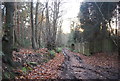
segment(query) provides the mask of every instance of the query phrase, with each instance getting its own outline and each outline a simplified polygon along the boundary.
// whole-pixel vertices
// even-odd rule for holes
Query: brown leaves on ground
[[[61,53],[56,53],[54,58],[50,60],[46,63],[38,64],[37,66],[31,67],[28,65],[29,66],[25,66],[23,67],[28,67],[32,68],[32,70],[27,72],[28,73],[24,73],[22,70],[18,69],[17,72],[22,75],[16,77],[16,79],[56,79],[58,76],[58,71],[61,66],[62,62],[63,64],[64,59],[64,55]],[[35,55],[33,54],[41,55],[45,55],[49,54],[47,49],[45,48],[37,50],[33,51],[35,50],[22,49],[18,52],[13,52],[14,60],[15,61],[17,61],[16,57],[17,58],[21,58],[22,60],[28,58],[30,54],[31,55]],[[40,58],[37,56],[38,57],[30,56],[33,57],[28,59],[33,59],[38,58],[35,60],[43,59],[41,58]],[[17,54],[19,55],[16,55]],[[20,56],[21,55],[23,56]]]
[[[50,59],[50,54],[48,50],[46,49],[48,48],[44,48],[35,50],[31,49],[20,49],[19,52],[13,51],[13,57],[14,61],[19,62],[23,64],[29,62],[34,62],[41,63]]]
[[[35,50],[31,49],[25,49],[23,48],[18,51],[20,52],[13,51],[13,54],[30,54],[43,53],[41,54],[45,53],[48,53],[48,49],[46,48],[39,49]]]
[[[46,63],[42,64],[44,65],[39,65],[35,67],[34,66],[34,70],[28,74],[27,79],[56,79],[58,77],[57,73],[58,75],[58,70],[63,62],[64,60],[64,55],[62,54],[56,54],[55,58]]]
[[[111,54],[107,53],[98,53],[94,54],[91,56],[84,56],[83,54],[75,53],[73,54],[80,56],[85,63],[95,66],[111,67],[118,68],[119,68],[120,60],[118,59],[119,57],[118,53],[112,53],[114,54],[109,53]]]

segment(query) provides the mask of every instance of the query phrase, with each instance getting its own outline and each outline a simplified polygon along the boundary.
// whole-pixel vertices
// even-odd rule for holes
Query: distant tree
[[[52,38],[52,43],[51,41],[52,45],[52,49],[55,49],[56,45],[56,40],[57,28],[58,28],[57,25],[58,20],[59,16],[59,12],[60,10],[59,9],[61,4],[60,0],[58,0],[54,1],[53,5],[54,3],[53,12],[53,28],[52,26],[53,30],[52,33],[53,31]]]
[[[45,14],[46,12],[45,18],[46,16],[46,33],[45,31],[46,35],[46,47],[50,50],[57,48],[56,47],[56,43],[57,37],[56,39],[57,35],[58,25],[59,19],[61,16],[60,17],[60,12],[61,0],[56,0],[55,2],[55,0],[52,2],[52,6],[49,5],[49,2],[46,2],[46,6],[45,4],[46,8],[45,6],[46,11]]]
[[[27,45],[26,42],[26,41],[30,41],[28,42],[30,46],[31,32],[31,27],[29,27],[30,25],[30,3],[22,3],[16,2],[15,5],[14,20],[14,26],[15,24],[14,31],[14,43],[15,47],[19,47],[17,46],[21,47],[25,47]],[[29,33],[28,31],[29,29]]]
[[[39,49],[41,46],[45,46],[41,44],[45,43],[45,32],[44,27],[45,29],[44,25],[45,27],[45,20],[44,22],[45,18],[44,14],[45,8],[41,3],[42,8],[41,9],[41,13],[39,15],[40,18],[37,19],[41,19],[39,21],[39,26],[38,30],[39,28],[38,35],[38,41]]]
[[[57,39],[56,44],[57,46],[61,46],[62,40],[62,24],[63,20],[60,20],[59,23],[57,33],[57,38],[56,36]]]

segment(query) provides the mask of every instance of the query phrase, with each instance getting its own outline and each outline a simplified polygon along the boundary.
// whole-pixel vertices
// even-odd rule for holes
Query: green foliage
[[[4,57],[4,54],[1,50],[0,52],[0,56],[2,56],[3,55]]]
[[[3,71],[2,75],[2,79],[11,79],[15,77],[15,75],[13,71],[12,72],[13,69],[14,68],[8,65],[4,66],[7,68],[5,70],[1,70]],[[1,74],[0,76],[1,78]]]
[[[29,66],[24,66],[26,67],[22,67],[22,69],[21,69],[23,73],[27,74],[29,70],[30,71],[33,69]]]
[[[43,62],[47,63],[49,60],[50,59],[43,59]]]
[[[4,76],[1,78],[6,79],[10,79],[15,77],[15,74],[11,72],[4,72],[2,75]]]
[[[54,58],[55,56],[55,51],[53,50],[51,50],[49,51],[51,58]]]
[[[73,50],[70,48],[66,48],[71,51]]]
[[[37,66],[39,64],[36,62],[31,62],[27,63],[33,66]]]
[[[78,53],[79,53],[79,50],[73,50],[73,52]]]
[[[62,51],[62,48],[58,47],[57,49],[56,47],[56,52],[59,53]]]
[[[55,51],[54,50],[50,50],[52,51],[49,51],[51,55],[55,55]]]
[[[23,71],[26,75],[27,72],[27,68],[25,67],[24,67],[22,69],[22,73]]]
[[[27,67],[28,71],[30,70],[31,72],[32,68],[31,67]]]
[[[10,78],[10,73],[6,72],[5,71],[4,76],[7,80],[8,79]]]

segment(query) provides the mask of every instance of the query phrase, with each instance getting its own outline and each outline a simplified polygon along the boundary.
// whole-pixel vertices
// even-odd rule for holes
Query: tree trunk
[[[104,44],[107,37],[107,28],[106,23],[107,25],[106,21],[103,21],[102,24],[102,52],[105,52],[105,49]]]
[[[21,15],[21,20],[20,18],[21,24],[20,28],[21,38],[21,43],[23,48],[24,46],[24,24],[22,16]]]
[[[38,24],[37,26],[38,22],[38,9],[39,3],[37,1],[36,5],[36,9],[35,18],[35,38],[37,45],[38,43]]]
[[[2,9],[0,7],[0,53],[2,50]],[[2,68],[2,56],[0,56],[0,68]],[[2,75],[2,69],[0,69],[0,76]],[[0,5],[2,5],[2,2],[0,2]],[[1,76],[0,79],[2,81],[2,77]]]
[[[13,33],[14,37],[13,41],[14,39],[14,46],[18,46],[16,47],[21,46],[19,39],[20,39],[20,32],[19,34],[20,30],[19,28],[20,24],[20,20],[19,17],[18,8],[19,2],[18,4],[17,2],[13,4],[15,5],[14,8],[15,8],[14,15],[15,20],[14,21],[14,26],[15,24],[14,29],[14,33],[13,31],[14,35]]]
[[[12,59],[12,51],[13,51],[13,14],[14,14],[14,3],[13,2],[7,2],[5,3],[5,7],[6,7],[6,23],[5,23],[6,25],[4,30],[6,30],[4,31],[4,35],[2,39],[2,51],[3,51],[3,53],[5,54],[5,56],[7,56],[8,58]],[[7,60],[9,60],[7,59]],[[9,62],[9,61],[8,62]]]
[[[56,39],[57,27],[57,23],[59,11],[59,8],[60,2],[55,1],[54,3],[54,7],[53,18],[53,30],[52,43],[52,49],[55,49],[56,47]]]
[[[46,8],[43,8],[42,12],[42,16],[40,22],[40,27],[38,33],[38,39],[39,49],[41,46],[41,42],[43,29],[42,25],[43,27],[43,22],[44,10]]]
[[[46,41],[46,46],[50,51],[51,49],[51,36],[50,29],[49,16],[48,3],[47,1],[46,3],[46,39],[47,43]]]
[[[31,2],[31,23],[32,35],[32,48],[35,49],[37,48],[37,46],[35,38],[35,28],[33,22],[34,24],[33,19],[33,2]]]

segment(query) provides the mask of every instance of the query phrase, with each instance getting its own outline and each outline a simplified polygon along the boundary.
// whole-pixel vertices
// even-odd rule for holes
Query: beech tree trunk
[[[50,51],[51,49],[51,38],[50,27],[49,16],[48,3],[47,1],[46,4],[46,46]]]
[[[57,29],[57,25],[58,17],[59,13],[60,1],[55,1],[54,4],[53,19],[53,29],[52,42],[51,41],[52,45],[52,49],[55,49],[56,47],[56,39]]]
[[[38,24],[37,26],[38,22],[38,9],[39,3],[37,1],[36,5],[36,9],[35,18],[35,36],[36,42],[38,45]]]
[[[32,48],[35,49],[37,48],[37,46],[35,38],[35,30],[33,18],[33,2],[31,2],[31,23],[32,35],[32,41],[31,39],[32,43]]]

